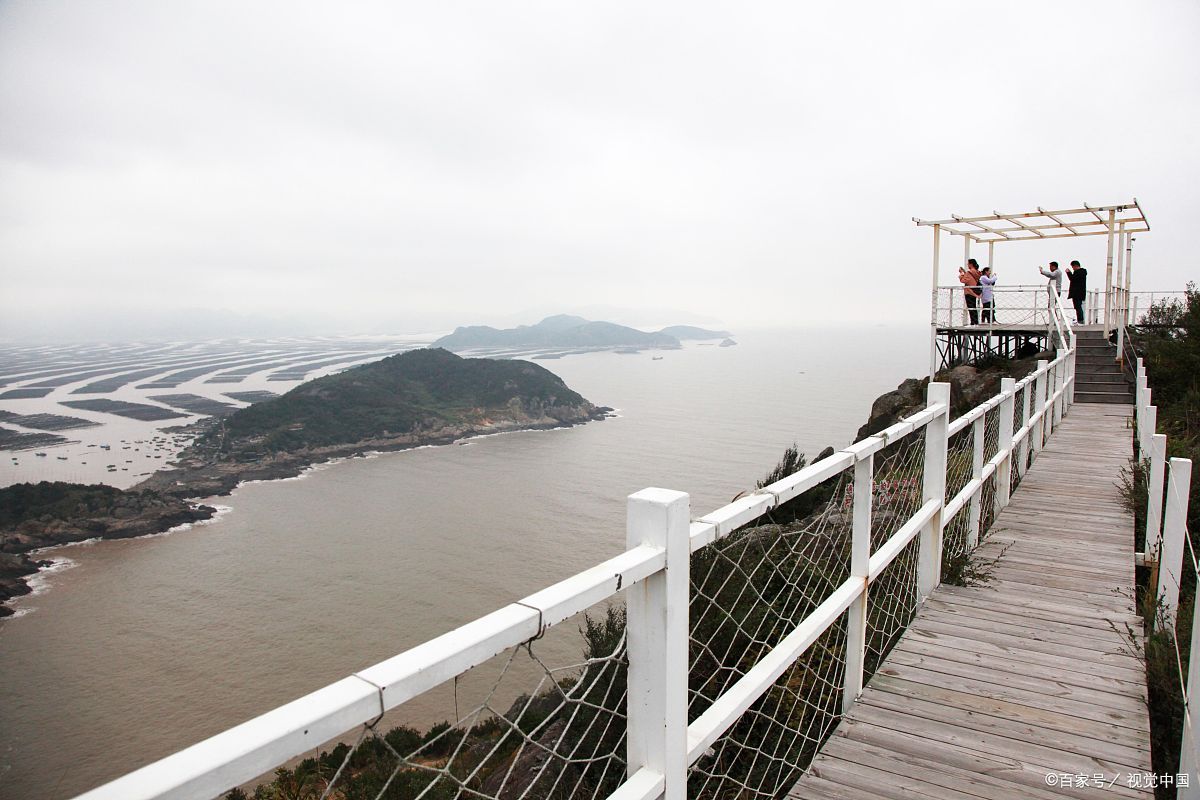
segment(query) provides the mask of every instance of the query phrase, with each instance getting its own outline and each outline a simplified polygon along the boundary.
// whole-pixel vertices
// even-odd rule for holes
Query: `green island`
[[[259,402],[225,417],[198,422],[196,441],[179,455],[173,469],[159,471],[138,486],[182,497],[201,497],[227,494],[243,480],[268,480],[295,476],[312,464],[377,451],[396,450],[434,444],[445,444],[470,436],[510,431],[566,427],[604,418],[609,410],[592,404],[543,367],[526,361],[460,357],[440,347],[406,352],[304,383],[280,397]]]
[[[434,346],[455,350],[482,348],[535,349],[544,348],[562,348],[588,350],[621,349],[680,349],[682,340],[726,339],[731,335],[728,331],[716,331],[683,325],[671,326],[655,332],[648,332],[606,321],[593,321],[577,316],[561,314],[546,318],[534,325],[524,325],[513,328],[499,329],[488,326],[463,326],[434,342]]]

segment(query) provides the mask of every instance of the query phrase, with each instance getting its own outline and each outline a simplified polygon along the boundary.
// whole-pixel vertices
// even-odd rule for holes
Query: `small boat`
[[[663,360],[663,357],[661,356],[653,356],[652,359],[653,361]]]
[[[46,457],[47,454],[44,452],[39,452],[35,454],[38,457]]]

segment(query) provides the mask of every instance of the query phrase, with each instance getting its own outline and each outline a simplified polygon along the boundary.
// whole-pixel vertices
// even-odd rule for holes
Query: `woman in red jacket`
[[[964,295],[971,325],[977,325],[979,321],[978,302],[981,295],[979,288],[979,279],[981,275],[976,259],[972,258],[968,260],[967,269],[959,267],[959,280],[964,286]]]

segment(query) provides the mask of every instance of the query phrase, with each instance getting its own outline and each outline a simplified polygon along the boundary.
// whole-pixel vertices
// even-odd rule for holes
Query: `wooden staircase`
[[[1081,403],[1109,403],[1132,404],[1134,400],[1133,385],[1117,360],[1117,347],[1106,339],[1102,330],[1077,330],[1076,378],[1074,400]]]

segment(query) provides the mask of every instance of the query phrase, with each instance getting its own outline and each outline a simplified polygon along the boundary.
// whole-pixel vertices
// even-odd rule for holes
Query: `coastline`
[[[558,420],[551,417],[441,429],[423,434],[409,434],[382,440],[365,440],[352,444],[277,455],[265,463],[246,465],[228,462],[203,463],[192,467],[164,467],[127,491],[134,493],[150,492],[186,507],[191,514],[180,519],[177,513],[165,513],[151,519],[139,518],[119,527],[95,531],[95,518],[62,521],[65,528],[72,522],[89,524],[86,534],[81,530],[80,537],[56,540],[11,552],[7,549],[0,552],[0,620],[21,617],[28,611],[11,607],[10,601],[39,594],[47,589],[47,577],[76,565],[70,558],[39,558],[64,548],[90,544],[105,540],[147,538],[172,534],[217,521],[231,507],[197,503],[199,499],[228,496],[243,484],[303,479],[313,470],[331,467],[343,461],[417,449],[467,443],[473,439],[516,433],[563,429],[616,416],[610,408],[598,407],[577,419]],[[57,537],[72,535],[61,531]]]
[[[64,517],[42,516],[35,520],[27,520],[0,531],[0,619],[15,614],[8,601],[34,593],[30,583],[44,571],[55,569],[56,560],[38,557],[64,546],[81,544],[106,539],[129,539],[157,535],[209,520],[219,513],[213,507],[155,493],[114,491],[118,500],[107,510]]]

